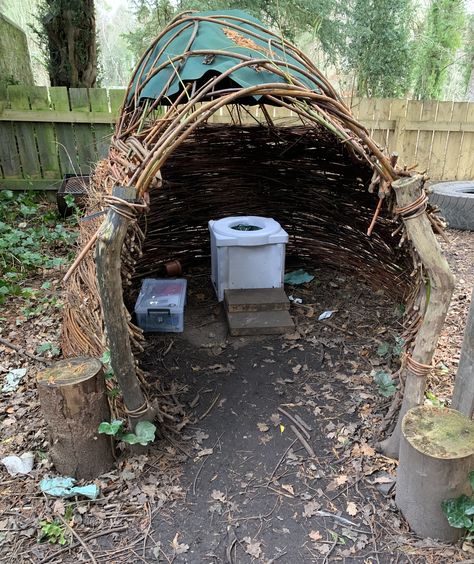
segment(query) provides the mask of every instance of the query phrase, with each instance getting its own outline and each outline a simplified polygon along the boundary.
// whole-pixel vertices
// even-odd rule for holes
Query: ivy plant
[[[442,509],[450,525],[455,528],[462,528],[467,530],[467,540],[474,540],[474,498],[462,493],[459,497],[446,500],[442,502]],[[469,471],[469,480],[472,491],[474,492],[474,471]]]
[[[378,388],[379,393],[385,397],[389,397],[393,395],[396,391],[396,386],[392,378],[390,373],[382,370],[374,372],[374,380]]]
[[[155,438],[156,426],[152,423],[148,421],[142,421],[138,422],[135,428],[135,433],[126,433],[123,428],[124,422],[121,420],[117,419],[110,422],[101,422],[97,431],[101,434],[105,434],[113,436],[119,440],[131,445],[138,444],[145,446],[153,442]]]

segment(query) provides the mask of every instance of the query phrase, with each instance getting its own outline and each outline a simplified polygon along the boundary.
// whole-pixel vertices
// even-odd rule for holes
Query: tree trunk
[[[97,433],[99,425],[102,421],[110,421],[110,412],[105,390],[102,363],[97,359],[78,357],[57,362],[37,375],[37,384],[42,411],[47,424],[51,448],[51,458],[58,472],[63,475],[87,480],[92,479],[112,469],[114,460],[111,438]]]
[[[420,406],[410,410],[403,419],[399,466],[397,473],[396,494],[395,501],[413,531],[418,535],[424,538],[428,537],[448,542],[456,541],[463,534],[463,530],[451,527],[441,508],[442,502],[464,494],[471,495],[471,489],[468,475],[474,464],[474,423],[455,410],[425,406]]]
[[[39,20],[42,28],[39,33],[40,36],[45,36],[48,49],[48,70],[52,86],[83,87],[89,88],[96,86],[97,72],[97,50],[95,22],[94,0],[76,0],[72,3],[68,0],[46,0],[40,9]]]
[[[452,404],[453,408],[458,410],[469,418],[471,418],[474,412],[474,288],[471,297],[471,302],[466,324],[458,369],[455,382]]]
[[[99,231],[96,247],[96,269],[103,316],[110,353],[111,365],[123,395],[125,406],[128,413],[130,426],[133,430],[137,422],[141,420],[153,420],[153,412],[148,406],[136,374],[135,362],[130,343],[126,309],[123,300],[123,291],[121,273],[121,252],[130,221],[126,216],[120,213],[121,205],[116,202],[115,207],[119,212],[111,207]],[[114,187],[113,196],[126,200],[134,201],[136,190],[132,187]]]
[[[412,242],[421,260],[424,270],[428,276],[427,285],[427,301],[421,326],[416,337],[411,355],[415,362],[427,365],[431,363],[449,306],[454,286],[454,277],[434,235],[431,224],[425,212],[416,217],[404,219],[407,235]],[[403,400],[396,426],[391,436],[380,445],[385,455],[392,458],[398,458],[402,418],[410,408],[423,403],[426,384],[426,377],[417,375],[406,366],[405,370],[405,386]],[[415,201],[422,194],[422,177],[418,175],[395,181],[392,185],[394,189],[399,207],[404,207]]]

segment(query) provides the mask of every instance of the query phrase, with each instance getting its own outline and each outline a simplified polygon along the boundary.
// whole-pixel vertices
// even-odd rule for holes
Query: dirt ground
[[[33,382],[37,366],[2,347],[1,374],[15,367],[28,367],[27,377],[16,393],[1,394],[1,456],[33,451],[36,465],[28,476],[10,477],[0,465],[0,561],[5,562],[114,562],[239,563],[344,562],[348,563],[423,562],[456,562],[471,558],[474,550],[468,543],[452,546],[413,537],[393,501],[396,463],[374,451],[378,427],[391,401],[373,379],[376,372],[394,372],[397,367],[397,342],[402,333],[400,304],[393,303],[382,291],[375,293],[355,279],[333,271],[306,267],[316,278],[308,285],[286,288],[287,293],[302,299],[302,305],[291,305],[297,329],[288,335],[245,338],[228,337],[222,310],[217,304],[206,272],[190,272],[185,333],[149,336],[140,364],[149,372],[149,396],[164,388],[170,399],[162,414],[161,437],[147,455],[121,456],[115,470],[96,481],[102,491],[97,501],[47,499],[37,488],[41,477],[55,474],[47,459],[47,440]],[[450,398],[474,277],[474,233],[449,231],[451,244],[441,243],[457,278],[456,290],[437,354],[438,371],[430,378],[429,389],[439,400]],[[4,307],[1,335],[32,353],[43,339],[58,342],[58,314],[49,314],[18,325],[18,308],[13,302]],[[63,547],[40,541],[40,522],[56,522],[63,527],[68,544]],[[335,311],[329,319],[318,322],[318,316],[325,310]]]

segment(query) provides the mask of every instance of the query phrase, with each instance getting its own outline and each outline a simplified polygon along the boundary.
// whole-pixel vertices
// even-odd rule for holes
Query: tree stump
[[[427,406],[419,406],[409,410],[403,418],[395,501],[413,531],[420,536],[434,538],[447,542],[455,541],[462,535],[463,530],[450,527],[441,507],[441,503],[448,499],[471,493],[468,474],[474,467],[474,423],[456,410]]]
[[[92,479],[110,470],[114,462],[112,442],[109,436],[98,434],[99,424],[103,421],[110,421],[110,412],[105,390],[102,363],[97,359],[78,357],[57,362],[52,366],[38,373],[37,384],[42,411],[47,425],[51,450],[51,458],[58,472],[66,476],[70,476],[80,479]]]

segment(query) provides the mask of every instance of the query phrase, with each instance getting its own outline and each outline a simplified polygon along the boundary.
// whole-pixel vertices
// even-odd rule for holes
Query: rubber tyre
[[[434,184],[431,187],[432,192],[429,197],[430,204],[439,206],[441,211],[441,215],[445,218],[450,228],[465,230],[474,230],[474,181],[456,181],[454,182],[446,182]]]

